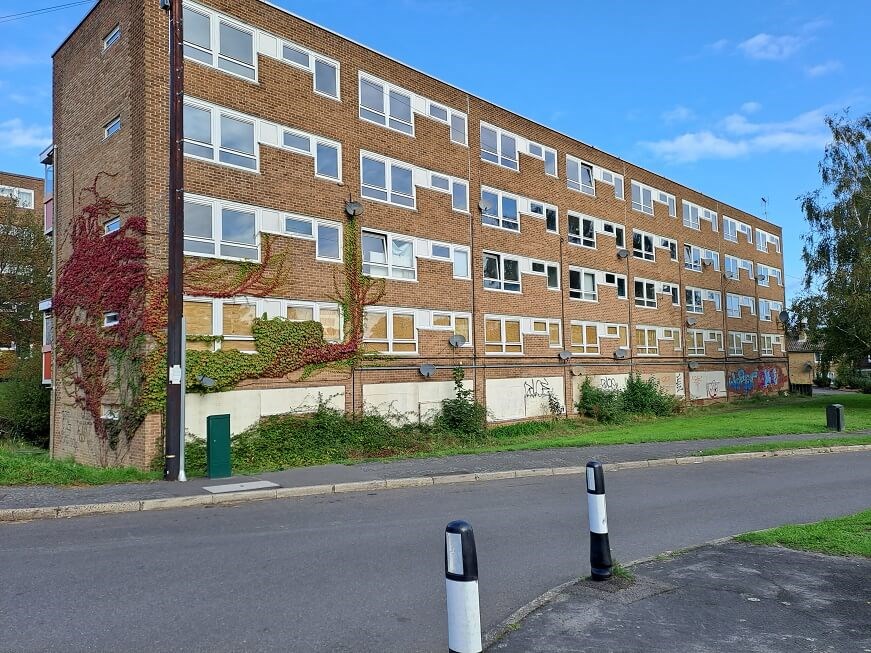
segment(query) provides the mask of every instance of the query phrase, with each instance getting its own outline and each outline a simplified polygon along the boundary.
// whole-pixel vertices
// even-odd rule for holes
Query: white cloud
[[[763,107],[760,103],[753,101],[749,101],[742,104],[740,108],[741,111],[746,114],[752,114],[757,112]]]
[[[784,60],[796,53],[805,43],[806,39],[793,35],[784,35],[776,36],[765,33],[760,33],[738,44],[738,48],[749,58],[761,60]]]
[[[641,146],[668,162],[685,163],[706,159],[730,159],[759,153],[804,151],[824,148],[830,137],[823,118],[831,107],[821,107],[811,111],[805,112],[789,120],[780,122],[752,122],[744,115],[735,113],[727,116],[713,129],[684,133],[673,138],[650,142],[642,142]]]
[[[717,52],[722,52],[730,45],[730,41],[727,39],[720,39],[716,41],[707,45],[706,48],[712,51]]]
[[[842,67],[841,61],[830,60],[823,63],[808,67],[805,70],[806,74],[811,77],[818,77],[839,71]]]
[[[666,123],[681,122],[693,119],[695,116],[694,112],[690,109],[682,105],[678,105],[673,108],[662,113],[662,118]]]
[[[46,127],[37,125],[24,125],[21,119],[15,118],[0,123],[0,149],[20,149],[25,148],[42,149],[51,143],[51,129]]]

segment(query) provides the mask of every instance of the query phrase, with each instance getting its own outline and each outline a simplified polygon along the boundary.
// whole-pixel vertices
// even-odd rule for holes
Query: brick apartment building
[[[41,210],[43,202],[43,179],[7,172],[0,171],[0,204],[14,203],[19,209],[28,211]],[[11,334],[0,332],[0,380],[8,374],[16,347],[16,343],[12,341]],[[13,237],[3,229],[0,223],[0,246],[3,246],[3,239]],[[5,267],[9,263],[4,257],[0,256],[0,268]],[[0,298],[0,310],[3,310],[3,298]],[[50,324],[47,332],[50,334]]]
[[[222,260],[227,279],[268,257],[285,261],[280,279],[265,296],[211,297],[188,292],[184,307],[191,349],[255,351],[252,327],[257,316],[320,321],[327,342],[345,339],[349,328],[336,301],[336,281],[344,272],[347,229],[353,224],[366,275],[385,278],[385,295],[365,310],[364,346],[388,355],[341,372],[327,368],[301,381],[298,375],[246,379],[229,391],[187,394],[186,428],[202,436],[208,414],[230,413],[235,433],[267,414],[298,410],[322,398],[347,411],[388,408],[423,417],[453,392],[451,369],[462,364],[467,382],[497,422],[547,414],[550,394],[571,414],[584,378],[604,387],[621,387],[630,371],[657,378],[669,392],[698,401],[787,386],[782,330],[776,318],[784,303],[782,240],[780,227],[504,109],[260,0],[184,2],[185,56],[185,247],[188,264],[210,258]],[[68,229],[81,204],[78,192],[104,171],[101,190],[130,208],[105,228],[110,233],[131,216],[146,216],[147,264],[154,275],[166,273],[168,97],[167,17],[155,1],[101,0],[54,54],[54,111],[55,229],[59,266],[69,256]],[[93,459],[93,426],[54,379],[53,451],[85,460]],[[127,461],[144,465],[155,452],[160,435],[160,414],[148,415]],[[344,208],[349,198],[362,203],[363,213],[350,222]]]

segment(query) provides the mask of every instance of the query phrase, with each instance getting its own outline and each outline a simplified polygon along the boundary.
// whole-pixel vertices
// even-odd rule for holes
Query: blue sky
[[[802,268],[799,256],[804,225],[796,196],[819,186],[817,165],[828,136],[822,118],[849,105],[854,116],[871,110],[871,76],[865,31],[871,22],[871,2],[823,3],[794,0],[716,3],[652,2],[530,2],[522,0],[274,0],[279,5],[466,90],[757,215],[762,215],[761,197],[768,197],[768,218],[783,226],[788,296],[798,289]],[[85,4],[22,20],[2,22],[4,16],[71,0],[0,1],[0,169],[41,175],[36,155],[50,140],[51,53],[92,5]]]

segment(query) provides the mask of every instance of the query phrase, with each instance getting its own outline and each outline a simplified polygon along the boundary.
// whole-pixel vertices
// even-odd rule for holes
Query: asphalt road
[[[545,590],[589,571],[584,478],[575,475],[299,499],[216,507],[0,525],[0,651],[446,651],[443,564],[443,528],[450,519],[463,518],[472,522],[478,544],[483,629],[487,630]],[[742,532],[789,522],[804,522],[857,511],[871,505],[871,452],[679,466],[611,473],[606,480],[612,547],[616,558],[626,561]]]

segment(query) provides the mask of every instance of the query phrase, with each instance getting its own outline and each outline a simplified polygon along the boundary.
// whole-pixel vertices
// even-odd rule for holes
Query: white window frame
[[[601,355],[601,338],[604,337],[599,323],[595,322],[573,320],[570,322],[569,345],[573,353],[581,355]],[[587,328],[594,327],[596,334],[596,338],[595,343],[587,342]],[[574,340],[575,331],[574,327],[580,327],[580,332],[582,336],[582,341],[578,342]],[[619,330],[617,338],[619,338]]]
[[[744,354],[743,348],[744,340],[742,332],[737,332],[729,331],[727,334],[728,345],[727,346],[727,352],[729,356],[743,356]]]
[[[195,159],[233,168],[251,173],[255,173],[259,171],[260,156],[258,134],[258,120],[249,116],[189,97],[185,97],[184,104],[202,110],[209,112],[210,122],[210,144],[184,137],[183,140],[199,146],[207,146],[212,148],[212,156],[208,157],[184,151],[184,156]],[[236,151],[221,147],[221,130],[220,123],[222,115],[241,122],[249,123],[252,127],[254,147],[253,158],[255,167],[248,167],[220,160],[220,153],[222,149],[247,158],[252,158],[251,154]]]
[[[425,115],[429,118],[438,122],[445,124],[449,127],[450,141],[464,147],[468,147],[468,117],[466,113],[458,111],[440,103],[427,99],[426,102],[427,110]],[[463,127],[461,132],[457,130],[454,124],[455,119],[462,120]],[[446,119],[434,114],[434,110],[436,113],[445,111]]]
[[[437,241],[422,241],[416,238],[415,247],[415,254],[416,258],[427,258],[438,261],[445,261],[450,263],[452,267],[452,276],[456,279],[471,280],[471,255],[469,246],[459,245]],[[466,275],[456,275],[456,258],[458,252],[462,252],[466,258]],[[434,252],[435,247],[441,247],[449,249],[449,257],[438,256]],[[420,252],[418,250],[422,242],[425,242],[426,252]]]
[[[642,278],[636,277],[633,280],[633,295],[634,305],[639,308],[656,309],[658,306],[657,289],[661,282]],[[636,288],[635,284],[640,283],[644,284],[644,295],[640,298],[642,303],[639,303],[639,297],[636,293]],[[649,287],[652,287],[652,300],[648,295]]]
[[[701,231],[700,222],[704,220],[711,223],[713,232],[717,232],[718,228],[717,224],[718,214],[711,210],[694,203],[686,200],[682,200],[683,222],[684,226],[697,231]]]
[[[548,338],[548,347],[551,349],[563,349],[563,343],[561,323],[560,319],[539,318],[522,319],[521,326],[521,337],[525,334],[544,336]],[[558,339],[556,343],[551,341],[551,327],[556,325]],[[529,328],[527,332],[523,331],[524,323],[528,323]],[[544,325],[544,330],[538,329],[536,325]]]
[[[546,231],[559,234],[559,212],[556,206],[536,200],[529,200],[529,210],[530,214],[545,221]],[[553,215],[553,229],[550,227],[549,220]],[[518,213],[520,212],[518,208]]]
[[[121,118],[120,114],[105,124],[103,128],[103,140],[107,140],[112,136],[120,131],[122,127]]]
[[[120,314],[116,311],[110,311],[103,314],[103,328],[109,328],[117,326],[120,322]]]
[[[569,296],[570,300],[597,303],[599,299],[599,295],[598,284],[599,286],[598,272],[592,269],[575,266],[569,266]],[[577,273],[580,280],[580,288],[575,288],[571,286],[572,273]],[[593,291],[586,290],[584,282],[589,275],[593,280]],[[573,295],[575,292],[577,296]]]
[[[415,113],[414,106],[415,94],[407,90],[361,70],[358,75],[358,117],[363,121],[380,126],[413,138],[415,137]],[[381,87],[382,103],[380,111],[370,107],[364,106],[362,102],[363,96],[362,90],[364,82]],[[392,111],[392,104],[395,95],[398,103],[407,105],[409,116],[409,121],[393,116]],[[409,132],[391,125],[391,120],[409,127]],[[384,119],[383,123],[365,114],[366,112],[380,116]]]
[[[458,212],[469,214],[469,186],[468,181],[432,171],[426,171],[428,174],[429,184],[428,189],[451,195],[452,210]],[[463,188],[465,199],[465,203],[461,206],[457,206],[456,201],[456,191],[459,186]],[[444,188],[435,181],[438,180],[447,180],[448,187]]]
[[[369,228],[362,228],[361,233],[361,257],[364,274],[377,278],[384,278],[399,281],[413,282],[417,281],[417,257],[415,253],[415,238]],[[362,238],[365,233],[373,236],[383,238],[385,246],[385,263],[368,263],[363,259]],[[407,243],[411,248],[412,267],[399,266],[394,262],[393,243],[398,240]],[[394,273],[395,268],[400,270],[411,271],[413,276],[409,277],[398,276]],[[386,274],[377,274],[372,272],[371,266],[387,268]],[[370,266],[370,271],[366,271],[366,265]]]
[[[522,294],[522,262],[521,257],[514,256],[487,250],[482,251],[482,282],[485,290],[518,294]],[[499,277],[496,279],[484,276],[486,269],[484,262],[484,258],[489,256],[494,257],[498,260],[498,265]],[[518,278],[516,282],[513,280],[506,281],[505,276],[505,263],[507,259],[516,262]],[[518,288],[516,290],[504,288],[506,283],[517,284]],[[492,284],[498,284],[498,287],[487,287],[488,282]]]
[[[706,343],[704,335],[705,334],[704,330],[696,329],[687,329],[686,336],[686,340],[687,356],[706,356]],[[701,342],[700,347],[698,341]]]
[[[567,221],[567,239],[569,244],[590,249],[597,249],[597,219],[591,216],[577,212],[569,211]],[[592,227],[592,244],[588,244],[589,239],[584,234],[584,222],[588,222]],[[577,220],[579,229],[577,234],[573,233],[571,227],[573,218]]]
[[[531,141],[527,141],[526,155],[527,154],[544,162],[545,175],[552,177],[558,178],[558,170],[557,153],[555,149]],[[552,171],[548,168],[552,166]]]
[[[596,194],[595,182],[596,184],[595,167],[593,164],[568,154],[566,154],[566,170],[567,188],[584,194],[595,198]],[[589,169],[590,185],[584,184],[582,170]],[[577,170],[578,174],[577,180],[571,176],[571,171],[574,166]]]
[[[287,127],[281,129],[279,148],[308,156],[314,159],[314,177],[334,182],[341,182],[342,176],[342,156],[341,145],[337,142],[300,130]],[[319,146],[336,150],[337,164],[337,177],[333,177],[319,173],[318,159],[319,155]],[[289,135],[308,140],[309,145],[308,149],[300,148],[292,145],[288,145],[285,140],[285,135]]]
[[[540,260],[530,260],[530,274],[538,276],[544,276],[546,280],[547,289],[559,291],[561,288],[561,278],[559,266],[557,263]],[[555,287],[550,285],[550,271],[553,269],[557,283]],[[544,271],[538,271],[534,268],[537,266],[541,266]]]
[[[116,24],[114,28],[103,38],[102,43],[102,51],[105,52],[121,38],[121,28],[120,24]]]
[[[624,300],[628,300],[628,284],[626,275],[617,273],[609,272],[603,272],[603,280],[601,285],[607,286],[615,288],[615,295],[617,299]],[[621,279],[623,282],[623,295],[620,294],[620,284],[618,283]],[[613,281],[608,281],[608,276],[613,277]]]
[[[457,319],[467,319],[469,327],[468,332],[469,335],[466,341],[461,347],[466,348],[470,348],[473,346],[472,341],[474,328],[474,324],[472,314],[467,312],[454,312],[442,310],[433,310],[429,312],[429,323],[427,327],[420,326],[418,329],[424,329],[440,331],[445,331],[457,334],[457,328],[456,323]],[[435,316],[449,317],[451,322],[449,326],[435,325]]]
[[[205,65],[251,83],[258,83],[258,43],[260,39],[260,32],[255,28],[245,24],[231,17],[204,6],[188,1],[184,1],[184,8],[203,15],[209,20],[210,40],[208,49],[188,41],[183,42],[185,46],[207,55],[212,60],[208,62],[185,54],[186,59]],[[220,53],[220,28],[221,22],[234,29],[249,33],[251,37],[252,65]],[[220,59],[226,59],[241,67],[251,69],[252,76],[247,76],[220,66]]]
[[[761,350],[760,352],[761,356],[774,356],[774,346],[777,345],[782,347],[781,336],[773,334],[761,334]]]
[[[667,206],[670,218],[676,217],[676,200],[675,196],[635,180],[631,180],[631,203],[632,209],[650,216],[655,216],[654,201]],[[635,197],[635,189],[638,188],[640,201],[636,202]],[[644,202],[646,192],[649,196],[649,205]],[[645,210],[649,207],[650,210]]]
[[[605,169],[598,166],[594,166],[594,179],[603,183],[614,187],[615,200],[616,199],[623,201],[624,199],[624,180],[623,175],[614,172],[610,170]]]
[[[703,297],[703,289],[695,287],[690,287],[688,286],[684,288],[685,292],[685,304],[687,313],[702,314],[704,313]]]
[[[364,199],[387,204],[409,210],[417,210],[417,199],[416,195],[417,185],[415,181],[415,167],[410,164],[362,150],[360,154],[360,194]],[[365,159],[383,164],[385,173],[385,187],[381,188],[373,186],[367,186],[363,178],[363,163]],[[408,171],[411,181],[411,196],[395,192],[392,187],[393,167],[396,167]],[[364,192],[368,188],[386,193],[388,199],[383,199],[369,195]],[[410,197],[412,202],[411,206],[391,200],[394,194],[403,197]]]
[[[103,231],[104,235],[108,235],[116,232],[120,230],[121,225],[121,221],[120,216],[115,216],[104,223],[103,227]]]
[[[22,188],[0,185],[0,197],[6,197],[14,201],[20,208],[27,209],[35,209],[35,195],[33,190]]]
[[[659,328],[655,326],[635,324],[635,345],[638,356],[659,356],[659,348],[658,344],[659,338]],[[642,345],[638,341],[638,331],[643,331],[645,335],[644,339],[646,343]],[[653,333],[653,345],[650,344],[650,334]]]
[[[482,201],[485,192],[496,195],[497,197],[498,208],[495,214],[482,211],[482,225],[516,233],[520,233],[521,198],[511,193],[484,186],[481,186],[481,197]],[[516,206],[516,216],[513,220],[505,218],[503,214],[504,198],[508,198],[514,201]],[[518,227],[514,228],[509,226],[505,226],[506,221],[509,223],[516,221]],[[498,223],[495,224],[485,221],[485,217]]]
[[[224,260],[257,262],[261,262],[261,250],[262,208],[254,206],[203,196],[185,193],[182,201],[210,206],[212,221],[212,238],[185,235],[184,239],[200,242],[214,243],[214,254],[184,250],[184,255],[205,258],[212,258]],[[254,223],[255,245],[224,240],[222,236],[222,214],[224,209],[254,214]],[[249,249],[256,252],[256,257],[247,258],[228,256],[220,254],[222,244]]]
[[[375,306],[364,308],[364,314],[385,314],[387,317],[387,339],[368,339],[364,338],[363,343],[383,343],[387,344],[387,351],[380,353],[388,354],[392,356],[417,356],[419,353],[419,336],[418,332],[419,328],[416,312],[414,309]],[[411,316],[413,320],[413,324],[414,340],[402,339],[397,340],[394,336],[394,328],[393,321],[395,315],[406,316]],[[414,351],[396,351],[395,347],[397,343],[406,344],[414,343]]]
[[[284,39],[278,39],[277,50],[275,58],[290,66],[304,70],[310,73],[312,77],[312,89],[315,94],[332,100],[341,102],[341,70],[339,62],[291,41]],[[335,78],[336,96],[317,89],[317,66],[319,62],[335,69]],[[304,65],[284,56],[285,47],[307,55],[308,65]]]
[[[292,213],[282,213],[279,218],[280,222],[280,234],[293,238],[312,241],[315,243],[315,256],[316,260],[328,262],[342,262],[343,258],[343,245],[344,241],[343,230],[343,226],[340,222],[335,222]],[[338,230],[338,258],[323,256],[320,253],[319,230],[321,226]],[[287,229],[287,220],[292,220],[302,222],[308,222],[311,226],[311,234],[302,234],[298,232]]]
[[[656,258],[655,250],[658,236],[654,234],[636,229],[633,229],[632,244],[631,253],[634,258],[646,261],[655,262]],[[635,234],[640,234],[642,248],[638,251],[635,247]],[[649,238],[651,246],[650,251],[648,253],[645,247],[645,238]],[[636,255],[640,250],[641,256]]]
[[[479,135],[485,129],[494,131],[496,135],[496,152],[494,153],[484,149],[483,144],[483,137],[480,137],[480,146],[481,160],[514,171],[519,172],[520,139],[516,134],[482,121],[480,123]],[[514,140],[515,159],[509,159],[503,155],[503,138]],[[496,157],[495,161],[484,156],[485,152],[492,157]],[[513,161],[515,165],[507,165],[502,161]]]
[[[731,293],[727,293],[726,297],[727,313],[727,317],[731,318],[740,319],[741,317],[741,306],[740,295]]]
[[[515,316],[508,316],[484,314],[484,333],[485,355],[498,356],[520,356],[524,354],[523,322],[523,318]],[[488,321],[500,321],[500,341],[488,341],[486,325]],[[507,342],[505,324],[507,321],[517,322],[518,326],[519,342]],[[516,352],[510,352],[504,350],[508,346],[517,346],[519,343],[520,351]],[[500,346],[502,350],[497,352],[487,351],[487,348],[492,346]]]

